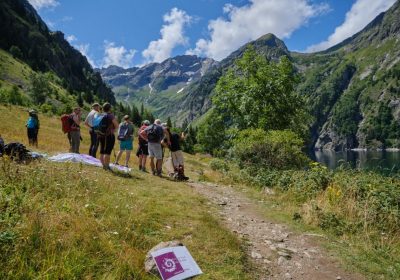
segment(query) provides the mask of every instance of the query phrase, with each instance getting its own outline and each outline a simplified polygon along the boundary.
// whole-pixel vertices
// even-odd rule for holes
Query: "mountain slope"
[[[152,63],[139,68],[137,67],[126,69],[116,66],[111,66],[101,69],[95,69],[101,74],[103,78],[113,89],[118,99],[129,103],[134,102],[138,107],[142,102],[148,107],[152,109],[154,113],[161,117],[173,116],[175,114],[169,109],[185,96],[183,92],[186,87],[201,78],[209,69],[214,67],[217,63],[211,59],[200,58],[196,56],[187,55],[183,55],[172,58],[166,60],[161,63]]]
[[[397,1],[388,11],[379,15],[361,31],[337,45],[325,51],[311,54],[303,54],[289,51],[283,42],[273,35],[268,34],[241,47],[219,63],[212,62],[205,72],[189,81],[188,77],[169,75],[175,71],[166,65],[173,65],[173,59],[167,60],[161,64],[150,64],[140,68],[124,69],[111,68],[102,71],[102,75],[120,96],[120,99],[150,104],[155,113],[162,117],[171,116],[178,124],[186,120],[190,122],[201,118],[211,107],[211,97],[219,79],[227,69],[233,66],[235,60],[240,57],[248,45],[253,46],[257,53],[275,61],[284,55],[291,59],[302,78],[296,90],[306,98],[308,109],[312,116],[310,131],[310,147],[321,149],[381,148],[400,147],[400,129],[399,125],[400,117],[400,1]]]
[[[34,9],[26,0],[2,0],[0,3],[0,48],[6,51],[12,52],[14,56],[26,63],[35,71],[44,72],[54,72],[62,81],[62,86],[71,92],[87,92],[97,96],[101,100],[105,100],[115,103],[115,99],[111,90],[107,87],[98,73],[94,72],[87,60],[80,52],[72,47],[64,38],[64,34],[60,32],[53,32],[49,30],[47,26]]]
[[[308,97],[310,110],[314,118],[312,129],[312,142],[314,147],[320,149],[332,149],[339,150],[353,148],[376,148],[399,147],[398,139],[400,135],[398,123],[400,116],[400,93],[399,89],[400,83],[400,1],[397,1],[391,9],[380,15],[360,32],[340,44],[322,52],[308,55],[291,53],[295,62],[305,78],[299,87],[299,91]]]
[[[179,104],[175,104],[178,109],[178,114],[177,118],[179,122],[184,119],[187,119],[191,121],[206,113],[211,106],[210,98],[219,79],[228,68],[232,66],[237,58],[241,57],[248,46],[249,45],[253,46],[257,52],[267,57],[268,59],[277,60],[284,55],[289,56],[289,52],[285,45],[282,41],[272,34],[267,34],[252,42],[243,46],[223,60],[215,67],[211,68],[202,78],[189,86],[185,91],[185,96]]]

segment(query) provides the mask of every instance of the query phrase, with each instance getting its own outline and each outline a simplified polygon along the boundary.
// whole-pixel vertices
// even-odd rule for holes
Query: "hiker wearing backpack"
[[[129,115],[125,115],[123,119],[123,122],[119,125],[118,134],[118,139],[120,142],[120,150],[117,155],[115,164],[119,165],[119,161],[123,153],[123,151],[126,151],[126,154],[125,167],[128,167],[128,163],[130,158],[131,151],[133,150],[133,138],[134,128],[132,123],[129,119]]]
[[[76,107],[73,111],[73,113],[69,115],[69,120],[70,126],[68,134],[68,137],[70,145],[70,152],[79,154],[79,150],[81,138],[80,129],[80,124],[81,120],[82,112],[80,107]]]
[[[148,153],[148,142],[141,136],[141,132],[145,130],[150,124],[151,123],[147,120],[146,120],[142,122],[142,126],[139,128],[138,139],[138,149],[136,155],[138,156],[139,160],[139,170],[146,172],[146,164]]]
[[[159,119],[156,119],[154,123],[141,132],[140,134],[144,139],[148,141],[148,149],[151,169],[153,174],[161,177],[162,169],[162,162],[163,156],[161,142],[164,137],[164,130]],[[154,158],[156,158],[156,165],[154,162]],[[170,144],[168,137],[168,143]]]
[[[184,160],[183,153],[180,146],[180,142],[184,141],[185,139],[185,135],[183,131],[181,134],[175,133],[171,133],[170,128],[166,126],[166,131],[169,136],[170,142],[169,146],[166,139],[163,140],[163,143],[169,148],[171,153],[172,163],[174,167],[174,173],[173,177],[178,180],[181,181],[185,181],[189,179],[184,173]]]
[[[98,143],[96,131],[95,133],[93,126],[93,122],[95,118],[100,112],[100,106],[97,102],[92,105],[92,109],[91,111],[87,116],[85,121],[85,125],[89,128],[90,137],[91,139],[91,143],[89,149],[89,155],[95,158],[97,153],[99,143]]]
[[[37,112],[33,110],[30,110],[29,113],[29,117],[26,124],[27,129],[27,133],[29,142],[29,145],[32,145],[36,147],[37,149],[38,145],[38,132],[40,127],[40,123],[38,117]]]
[[[110,170],[110,165],[109,167],[111,154],[115,144],[115,134],[114,136],[115,129],[117,129],[119,125],[116,119],[111,111],[112,107],[110,103],[105,103],[103,106],[103,111],[104,113],[96,117],[93,122],[95,133],[96,131],[100,146],[100,160],[102,164],[104,169]]]

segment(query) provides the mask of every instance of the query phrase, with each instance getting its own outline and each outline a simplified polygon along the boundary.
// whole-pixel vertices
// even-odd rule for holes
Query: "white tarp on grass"
[[[102,167],[100,160],[91,156],[83,154],[67,153],[63,153],[48,158],[48,160],[55,162],[69,162],[80,163],[93,166]],[[109,165],[112,169],[127,173],[131,172],[131,168],[129,168],[122,166],[111,164]]]

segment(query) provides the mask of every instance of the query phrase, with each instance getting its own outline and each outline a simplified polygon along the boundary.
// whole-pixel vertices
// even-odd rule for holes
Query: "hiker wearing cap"
[[[156,119],[154,123],[141,132],[140,134],[144,139],[148,141],[148,149],[150,161],[150,165],[152,170],[153,175],[161,176],[162,170],[162,162],[163,156],[161,142],[164,137],[164,130],[159,119]],[[156,158],[156,165],[154,162],[154,158]]]
[[[115,164],[119,165],[119,161],[122,155],[123,151],[126,151],[126,154],[125,167],[128,167],[128,163],[130,158],[131,151],[133,150],[133,138],[134,128],[132,123],[130,120],[128,115],[124,115],[123,122],[120,123],[118,131],[118,139],[120,142],[120,150],[117,155]]]
[[[144,136],[141,136],[141,132],[145,130],[150,124],[151,123],[147,120],[146,120],[142,122],[142,126],[139,128],[138,139],[138,149],[136,155],[138,156],[139,160],[139,170],[146,172],[146,163],[148,154],[148,144],[147,140],[142,137]]]
[[[98,146],[97,134],[96,133],[93,128],[93,121],[96,116],[100,113],[100,106],[97,102],[92,105],[92,109],[85,119],[85,124],[89,129],[90,137],[91,141],[89,149],[89,155],[93,157],[96,157]]]
[[[35,146],[37,149],[38,145],[38,132],[40,128],[40,123],[38,117],[37,112],[33,110],[30,110],[29,113],[29,117],[26,123],[28,140],[29,140],[29,144]]]
[[[166,127],[166,131],[169,136],[170,143],[168,146],[165,139],[164,144],[169,148],[171,153],[172,163],[174,167],[174,178],[181,181],[185,181],[189,179],[189,178],[185,176],[184,171],[184,160],[183,153],[180,146],[180,142],[184,141],[185,139],[185,135],[183,131],[181,134],[175,133],[171,133],[169,127]]]
[[[79,154],[80,140],[81,142],[80,125],[82,112],[80,107],[76,107],[73,111],[74,112],[70,115],[71,123],[71,128],[69,132],[68,133],[68,138],[70,145],[70,152]]]
[[[115,137],[114,132],[119,126],[118,122],[112,113],[112,107],[110,103],[104,103],[103,108],[102,123],[106,124],[104,132],[100,136],[98,133],[98,138],[100,145],[100,160],[102,164],[104,169],[110,170],[110,156],[115,144]]]

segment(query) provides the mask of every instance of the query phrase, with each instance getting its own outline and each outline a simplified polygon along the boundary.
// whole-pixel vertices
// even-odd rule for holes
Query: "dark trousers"
[[[91,142],[89,150],[89,155],[96,158],[96,156],[99,144],[97,137],[97,135],[91,128],[90,133]]]

